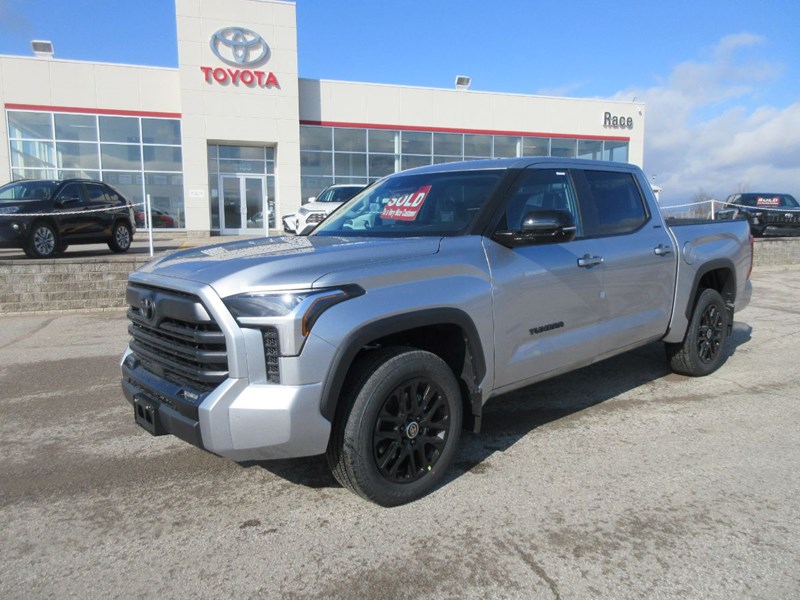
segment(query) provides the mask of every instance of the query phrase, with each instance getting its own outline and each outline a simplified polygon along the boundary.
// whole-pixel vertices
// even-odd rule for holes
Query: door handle
[[[663,256],[672,253],[672,248],[668,246],[662,245],[664,244],[659,244],[658,246],[654,248],[654,253],[659,256]]]
[[[583,257],[578,259],[577,263],[579,267],[590,267],[598,265],[603,263],[604,261],[603,257],[593,256],[587,254]]]

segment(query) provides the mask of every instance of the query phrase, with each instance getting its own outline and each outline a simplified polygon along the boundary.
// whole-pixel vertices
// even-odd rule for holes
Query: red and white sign
[[[781,203],[779,197],[765,198],[767,197],[759,197],[756,202],[757,206],[762,206],[779,207]]]
[[[409,221],[415,220],[432,186],[428,185],[422,187],[411,193],[395,195],[391,197],[385,206],[381,215],[382,219]]]
[[[210,84],[232,85],[237,86],[242,85],[253,88],[280,88],[277,78],[273,72],[267,72],[259,70],[242,69],[226,67],[219,67],[201,66],[200,68],[204,75],[205,81]]]

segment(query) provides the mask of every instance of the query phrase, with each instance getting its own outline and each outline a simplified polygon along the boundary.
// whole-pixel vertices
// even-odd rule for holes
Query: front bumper
[[[325,453],[332,424],[321,413],[321,400],[326,369],[333,359],[336,348],[312,334],[306,340],[301,356],[287,356],[282,346],[278,358],[279,376],[273,381],[268,373],[268,363],[274,366],[274,355],[265,356],[265,338],[259,329],[239,327],[213,289],[205,285],[149,274],[131,274],[127,295],[132,342],[121,359],[122,387],[125,398],[133,405],[135,420],[153,435],[172,434],[196,446],[236,461],[308,456]],[[213,376],[209,385],[199,385],[186,365],[206,361],[198,376],[206,381],[209,374]],[[177,331],[176,346],[167,335]],[[141,314],[142,307],[148,307],[149,317]],[[224,346],[219,346],[220,336],[224,336]],[[219,364],[220,357],[224,357],[224,366]],[[196,323],[197,335],[191,333]]]
[[[0,216],[0,247],[5,248],[22,248],[25,244],[27,233],[27,227],[23,224]]]
[[[185,397],[179,386],[159,378],[146,370],[128,348],[123,356],[121,365],[123,394],[134,409],[134,419],[153,435],[171,434],[187,442],[221,456],[237,461],[310,456],[325,452],[332,424],[320,414],[321,383],[294,386],[266,384],[252,384],[246,379],[228,379],[210,393],[195,400]]]

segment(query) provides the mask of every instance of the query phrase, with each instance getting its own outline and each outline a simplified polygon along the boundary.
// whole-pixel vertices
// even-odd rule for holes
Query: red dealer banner
[[[410,193],[392,196],[384,207],[381,217],[383,219],[387,219],[409,221],[415,220],[432,186],[428,185],[420,188],[415,191]]]

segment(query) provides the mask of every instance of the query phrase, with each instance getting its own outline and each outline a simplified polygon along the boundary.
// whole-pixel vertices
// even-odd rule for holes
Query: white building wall
[[[40,58],[0,56],[0,151],[0,183],[11,180],[8,134],[5,109],[8,105],[29,107],[40,110],[71,110],[128,111],[132,113],[179,113],[181,95],[177,70],[173,69]]]
[[[644,106],[640,103],[504,94],[463,90],[435,89],[323,80],[300,79],[300,120],[310,123],[374,125],[401,129],[405,127],[518,134],[568,135],[580,138],[624,138],[629,140],[629,162],[642,166],[643,158]],[[603,126],[606,111],[617,117],[632,118],[632,128],[613,128]]]
[[[276,0],[176,0],[180,82],[182,96],[184,181],[186,192],[187,229],[209,230],[211,226],[209,204],[218,200],[208,197],[209,178],[207,156],[207,144],[276,146],[276,223],[280,223],[281,213],[293,212],[300,204],[299,103],[295,4]],[[227,27],[244,27],[261,35],[270,47],[269,60],[257,66],[238,68],[273,73],[280,86],[245,85],[240,82],[208,80],[201,67],[237,70],[237,66],[224,63],[212,52],[210,41],[214,32]]]

